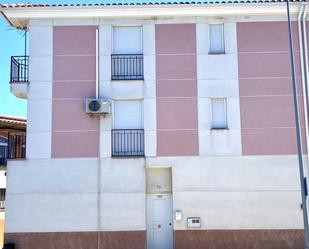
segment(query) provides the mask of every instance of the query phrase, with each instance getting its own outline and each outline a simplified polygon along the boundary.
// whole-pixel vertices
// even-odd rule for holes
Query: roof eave
[[[43,19],[66,18],[136,18],[141,17],[145,18],[173,16],[174,17],[197,16],[222,16],[235,15],[239,16],[262,15],[285,15],[286,13],[285,3],[280,1],[272,2],[238,2],[225,1],[227,2],[215,3],[176,4],[132,5],[124,5],[82,6],[65,6],[33,7],[24,7],[0,8],[0,11],[3,12],[9,22],[16,27],[22,27],[28,24],[30,19]],[[303,2],[291,2],[291,12],[293,14],[298,12],[298,6]]]

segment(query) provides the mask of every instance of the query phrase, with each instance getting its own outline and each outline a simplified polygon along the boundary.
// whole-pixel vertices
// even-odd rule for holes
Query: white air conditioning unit
[[[86,113],[91,114],[110,114],[111,112],[111,104],[109,100],[107,99],[86,99]]]

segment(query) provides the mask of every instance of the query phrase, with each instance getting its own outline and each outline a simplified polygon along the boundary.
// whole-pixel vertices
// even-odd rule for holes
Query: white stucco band
[[[29,72],[29,79],[30,83],[28,89],[27,121],[27,158],[31,159],[36,158],[51,158],[51,134],[52,112],[52,58],[53,30],[52,21],[48,20],[44,21],[35,20],[37,21],[31,21],[29,25],[29,68],[32,68]],[[44,146],[42,146],[42,141],[44,141]]]
[[[48,159],[18,160],[9,162],[8,170],[6,204],[7,208],[5,232],[44,232],[97,231],[99,226],[103,231],[145,230],[145,182],[144,159],[128,159],[124,160],[107,158],[101,158],[101,172],[100,185],[98,185],[98,158],[69,158],[67,159]],[[100,208],[98,208],[98,199],[100,199]]]
[[[224,20],[220,20],[224,24],[224,33],[225,53],[221,54],[209,54],[209,23],[201,20],[196,24],[197,48],[197,67],[198,89],[198,113],[199,135],[199,155],[204,156],[208,155],[212,156],[219,155],[241,155],[242,151],[241,137],[240,114],[239,94],[238,71],[237,46],[236,23]],[[216,98],[221,97],[226,98],[226,112],[228,129],[217,131],[211,129],[212,113],[211,98]],[[221,23],[218,20],[212,23]]]
[[[101,171],[100,194],[98,194],[98,158],[41,159],[10,161],[8,167],[7,184],[8,188],[7,197],[6,232],[93,231],[97,229],[98,213],[101,217],[101,230],[108,231],[144,230],[146,226],[145,222],[145,195],[145,168],[168,167],[172,168],[173,198],[173,209],[182,211],[184,219],[180,222],[174,221],[174,229],[186,229],[186,218],[193,216],[202,217],[202,229],[300,229],[302,225],[300,203],[300,191],[298,177],[297,156],[290,156],[251,156],[243,157],[239,156],[175,157],[152,157],[136,159],[123,159],[101,158]],[[101,206],[98,212],[97,203],[99,197]],[[27,173],[30,177],[24,177]]]
[[[172,167],[173,183],[173,210],[182,210],[183,218],[181,222],[174,222],[174,229],[187,229],[186,217],[201,217],[202,221],[202,229],[302,229],[302,222],[300,204],[300,190],[298,176],[297,156],[250,156],[246,157],[234,156],[218,156],[210,157],[171,157],[149,158],[146,161],[147,167]]]
[[[142,33],[144,68],[144,80],[140,81],[133,80],[131,81],[111,80],[111,60],[113,37],[112,38],[113,25],[120,26],[128,24],[119,22],[114,22],[110,21],[109,23],[103,22],[99,25],[99,32],[100,36],[99,41],[99,50],[100,58],[99,62],[100,94],[100,98],[108,98],[112,100],[132,100],[136,99],[143,100],[144,120],[143,125],[145,133],[145,156],[156,156],[157,145],[156,130],[156,104],[155,59],[155,24],[142,24],[143,29]],[[111,157],[111,145],[107,143],[111,142],[111,132],[113,121],[113,114],[106,118],[102,118],[100,128],[101,146],[100,153],[101,157]]]

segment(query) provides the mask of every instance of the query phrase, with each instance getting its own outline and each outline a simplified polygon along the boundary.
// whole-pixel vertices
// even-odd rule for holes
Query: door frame
[[[149,249],[148,242],[149,242],[148,237],[148,201],[150,197],[159,196],[170,196],[171,200],[171,214],[172,232],[172,248],[170,249],[174,249],[175,242],[174,231],[174,222],[173,205],[173,193],[171,192],[166,192],[162,193],[146,193],[146,206],[145,210],[146,226],[146,249]]]

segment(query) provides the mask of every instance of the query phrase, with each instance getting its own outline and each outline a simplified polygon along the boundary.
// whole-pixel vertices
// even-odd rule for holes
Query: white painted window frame
[[[144,126],[144,100],[143,98],[139,98],[135,99],[133,98],[129,98],[131,99],[112,99],[112,129],[116,129],[114,128],[115,126],[115,121],[114,117],[115,109],[115,102],[118,101],[141,101],[141,116],[142,114],[141,118],[143,127],[140,129],[145,129]],[[140,128],[135,128],[138,129]]]
[[[223,96],[215,96],[217,97],[212,97],[210,98],[211,104],[211,129],[214,130],[227,130],[228,128],[228,123],[227,106],[227,97]],[[225,127],[223,128],[218,128],[213,126],[213,100],[215,100],[216,99],[220,99],[224,101],[224,113],[225,123]]]
[[[209,43],[208,50],[208,54],[211,55],[221,55],[226,53],[225,35],[224,32],[225,34],[225,27],[224,23],[220,22],[216,23],[217,22],[213,22],[208,24],[208,45]],[[223,47],[223,51],[219,52],[212,52],[211,49],[211,35],[210,26],[212,25],[222,25],[222,39]]]
[[[112,31],[111,38],[111,53],[114,54],[115,54],[114,51],[114,32],[115,28],[119,28],[124,27],[122,28],[129,27],[139,27],[141,30],[140,34],[141,48],[141,52],[139,53],[143,54],[143,25],[129,24],[118,24],[116,25],[117,24],[113,25],[112,26],[111,33]]]

